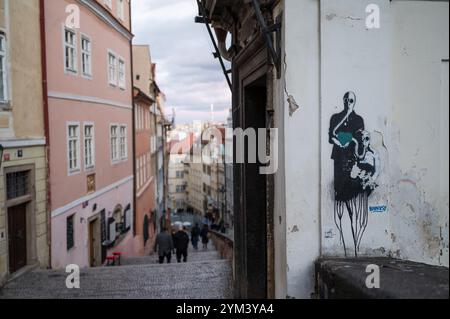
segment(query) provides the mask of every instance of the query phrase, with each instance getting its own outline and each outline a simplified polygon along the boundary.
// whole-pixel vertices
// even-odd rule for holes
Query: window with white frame
[[[77,71],[77,64],[76,43],[76,33],[72,30],[65,28],[64,31],[64,36],[65,58],[65,70],[69,72],[76,73]]]
[[[135,122],[134,124],[137,131],[139,128],[139,115],[138,117],[139,113],[139,105],[137,104],[135,104],[135,113],[134,111],[135,118]]]
[[[136,188],[139,189],[140,187],[140,182],[139,167],[139,158],[137,158],[136,161]]]
[[[117,77],[116,72],[117,68],[116,63],[117,65],[117,59],[115,55],[111,52],[109,52],[108,55],[108,78],[109,84],[114,86],[117,85]]]
[[[87,76],[91,76],[92,74],[92,54],[91,43],[90,39],[85,36],[82,36],[81,39],[82,59],[82,71],[83,75]]]
[[[150,159],[151,155],[148,153],[146,157],[147,173],[147,180],[150,180],[151,176],[151,166]]]
[[[140,109],[141,109],[140,105],[137,105],[136,108],[136,112],[135,110],[136,116],[136,130],[140,130]]]
[[[145,181],[143,180],[145,179],[144,174],[144,161],[142,155],[140,158],[139,170],[140,178],[141,185],[140,183],[140,188],[144,185]]]
[[[126,82],[125,71],[125,62],[121,59],[119,59],[118,62],[118,83],[120,88],[125,89]]]
[[[144,179],[146,183],[148,180],[148,170],[147,155],[144,155],[143,162],[144,160],[143,166],[144,164]]]
[[[84,129],[84,139],[85,155],[84,153],[85,159],[85,169],[89,169],[94,167],[95,165],[95,157],[94,132],[94,128],[93,124],[85,124]]]
[[[117,3],[117,14],[119,19],[124,20],[124,0],[118,0]]]
[[[125,126],[121,126],[120,129],[120,157],[122,161],[128,157],[127,152],[127,127]]]
[[[0,34],[0,103],[1,101],[5,101],[8,99],[7,94],[7,80],[6,65],[7,67],[6,58],[6,37],[2,34]]]
[[[80,135],[79,124],[69,124],[68,127],[67,137],[68,139],[67,144],[68,142],[68,165],[69,173],[73,173],[80,170],[80,151],[79,153],[80,145]]]
[[[112,125],[110,129],[111,130],[110,135],[110,144],[111,156],[111,160],[114,162],[119,160],[118,145],[118,131],[119,129],[117,125]]]

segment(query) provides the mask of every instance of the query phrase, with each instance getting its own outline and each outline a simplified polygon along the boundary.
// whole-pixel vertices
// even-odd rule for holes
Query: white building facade
[[[251,2],[240,6],[238,12],[226,1],[202,1],[215,29],[222,29],[232,33],[234,47],[221,54],[233,62],[233,118],[235,128],[277,128],[278,171],[273,175],[261,178],[250,164],[235,165],[234,185],[236,285],[237,296],[245,297],[309,298],[315,294],[314,262],[321,257],[343,257],[347,256],[390,257],[448,267],[448,187],[449,181],[448,120],[448,59],[449,1],[329,0],[261,0],[262,18],[269,25],[280,23],[281,28],[272,36],[273,54],[268,50],[267,39],[258,30],[262,28]],[[227,11],[239,19],[240,23],[227,21]],[[255,250],[265,244],[266,250]]]

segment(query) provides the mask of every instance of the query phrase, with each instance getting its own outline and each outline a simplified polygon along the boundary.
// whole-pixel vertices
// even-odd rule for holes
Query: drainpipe
[[[44,121],[46,144],[46,167],[47,171],[46,180],[46,188],[47,192],[46,196],[47,224],[47,241],[49,248],[49,255],[48,259],[49,263],[49,268],[51,268],[52,261],[51,250],[52,245],[51,228],[51,200],[50,167],[49,163],[50,159],[50,136],[49,117],[48,94],[47,69],[46,41],[45,16],[45,0],[40,0],[39,4],[40,18],[40,30],[41,52],[41,65],[43,100],[43,109]]]
[[[137,206],[136,202],[137,198],[136,175],[136,159],[135,161],[136,153],[136,131],[135,124],[136,126],[135,116],[136,108],[135,110],[134,95],[134,84],[133,53],[133,49],[132,38],[130,41],[130,61],[131,67],[130,65],[131,79],[131,90],[132,112],[132,139],[133,137],[132,144],[133,154],[132,158],[133,180],[133,236],[135,237],[137,234],[136,210]],[[130,33],[132,33],[131,12],[131,6],[129,1],[129,23]]]

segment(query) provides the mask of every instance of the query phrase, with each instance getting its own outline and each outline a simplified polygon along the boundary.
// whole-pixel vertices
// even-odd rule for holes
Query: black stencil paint
[[[364,119],[355,112],[356,100],[356,95],[352,92],[347,92],[344,96],[344,110],[341,112],[332,116],[330,123],[329,136],[329,141],[333,146],[332,156],[331,157],[334,161],[334,188],[335,198],[334,217],[335,223],[340,233],[340,240],[344,247],[345,254],[347,257],[347,249],[344,236],[343,225],[345,212],[347,212],[351,226],[355,256],[358,256],[361,242],[368,225],[368,198],[378,186],[376,180],[379,175],[380,161],[377,153],[372,148],[370,134],[365,129]]]

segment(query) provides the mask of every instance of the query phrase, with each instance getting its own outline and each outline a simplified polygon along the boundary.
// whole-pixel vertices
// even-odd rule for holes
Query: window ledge
[[[10,111],[12,110],[11,105],[9,101],[0,101],[0,111]]]
[[[113,166],[117,165],[122,164],[128,161],[128,157],[126,158],[114,160],[111,161],[111,163]]]
[[[74,170],[69,170],[68,175],[71,176],[77,175],[81,173],[81,169],[76,169]]]
[[[68,75],[74,76],[78,76],[78,71],[74,70],[65,69],[65,74]]]
[[[82,74],[82,78],[84,78],[84,79],[92,81],[93,79],[93,75],[86,74]]]

